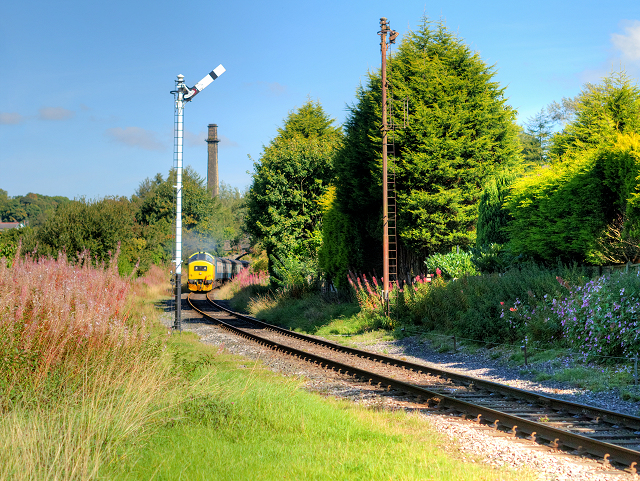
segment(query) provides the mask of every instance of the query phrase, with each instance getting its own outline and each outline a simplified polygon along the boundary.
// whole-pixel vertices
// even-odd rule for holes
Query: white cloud
[[[220,147],[230,148],[231,147],[239,147],[239,144],[225,136],[222,135],[219,137],[220,141]]]
[[[245,83],[244,86],[251,89],[255,88],[261,91],[261,93],[273,96],[279,96],[287,93],[288,87],[284,85],[277,82],[267,82],[259,81],[257,82]]]
[[[206,148],[206,141],[208,133],[202,131],[195,134],[186,130],[184,132],[184,145],[188,147],[201,147]],[[230,148],[237,147],[240,145],[234,141],[223,135],[218,135],[219,143],[219,148]]]
[[[13,112],[11,113],[0,112],[0,124],[6,124],[4,125],[14,124],[18,124],[24,121],[25,119],[21,114]]]
[[[118,128],[111,128],[106,130],[106,134],[114,141],[130,146],[152,151],[162,151],[166,150],[166,146],[156,138],[156,133],[139,127]]]
[[[623,59],[632,62],[640,61],[640,21],[637,20],[633,21],[628,21],[624,27],[626,34],[612,34],[611,39],[613,44],[620,52]]]
[[[192,147],[206,147],[205,139],[206,141],[206,134],[202,131],[196,134],[195,134],[186,130],[184,132],[184,140],[185,146]]]
[[[55,121],[60,120],[64,120],[73,117],[76,113],[72,111],[61,107],[44,107],[39,110],[39,118],[42,120],[53,120]]]

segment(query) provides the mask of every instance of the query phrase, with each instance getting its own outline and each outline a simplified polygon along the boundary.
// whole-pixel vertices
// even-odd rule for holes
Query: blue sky
[[[132,196],[141,181],[159,172],[166,176],[173,162],[173,97],[170,92],[179,73],[190,87],[220,63],[228,70],[186,106],[184,162],[205,176],[207,157],[205,138],[208,123],[218,123],[220,179],[243,190],[251,184],[252,159],[257,160],[289,112],[309,99],[318,100],[331,117],[341,124],[358,86],[368,71],[379,68],[379,19],[384,15],[401,35],[418,27],[424,14],[431,20],[441,20],[489,64],[495,64],[496,80],[505,87],[509,103],[518,110],[520,123],[553,101],[576,95],[585,82],[596,82],[621,64],[634,79],[640,78],[640,4],[637,0],[601,1],[480,2],[464,0],[449,2],[354,0],[191,1],[187,2],[112,0],[105,2],[35,0],[27,3],[4,2],[0,21],[0,187],[13,196],[31,193],[96,199],[109,195]]]

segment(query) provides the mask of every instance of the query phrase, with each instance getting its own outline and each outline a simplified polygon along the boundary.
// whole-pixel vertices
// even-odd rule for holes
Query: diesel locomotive
[[[237,260],[215,257],[206,252],[198,252],[191,255],[188,260],[188,286],[190,291],[197,292],[207,292],[212,290],[214,286],[229,280],[239,273],[241,270],[249,265],[248,261]]]

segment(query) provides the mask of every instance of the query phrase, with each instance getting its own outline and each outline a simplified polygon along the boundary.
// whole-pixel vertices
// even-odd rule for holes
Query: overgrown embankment
[[[143,312],[142,297],[157,296],[166,275],[159,268],[152,269],[146,277],[135,280],[119,277],[115,261],[111,267],[92,267],[87,254],[82,260],[82,265],[71,265],[62,254],[57,260],[43,258],[36,260],[16,256],[10,268],[5,259],[0,259],[0,416],[0,479],[94,479],[101,466],[126,453],[128,445],[144,436],[160,419],[168,404],[167,389],[174,383],[161,353],[161,340],[150,340],[150,326]]]
[[[299,389],[301,380],[283,378],[262,368],[258,363],[226,355],[222,349],[201,344],[193,335],[168,332],[152,319],[157,311],[153,303],[168,285],[166,273],[154,267],[144,279],[121,278],[114,267],[93,267],[87,256],[80,265],[71,265],[65,258],[32,260],[18,257],[10,268],[0,259],[0,427],[0,479],[32,480],[145,479],[211,478],[244,479],[533,479],[528,473],[513,473],[459,460],[442,452],[443,441],[418,418],[398,413],[384,413],[322,399]]]

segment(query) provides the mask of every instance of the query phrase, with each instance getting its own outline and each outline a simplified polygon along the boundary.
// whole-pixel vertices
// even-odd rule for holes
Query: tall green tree
[[[493,78],[496,72],[442,23],[433,24],[425,18],[417,31],[411,32],[402,40],[397,53],[388,61],[392,110],[391,122],[401,127],[390,135],[394,148],[399,221],[399,235],[407,258],[420,259],[433,252],[447,252],[454,246],[469,246],[475,243],[475,228],[479,198],[484,178],[518,161],[518,146],[514,111],[507,105],[503,90]],[[344,147],[336,158],[337,181],[336,208],[349,218],[361,241],[350,247],[354,268],[368,270],[379,267],[377,259],[381,259],[381,182],[381,91],[380,72],[368,74],[368,85],[358,88],[355,104],[351,106],[345,128]],[[408,99],[407,125],[403,127],[405,114],[401,107],[403,99]]]
[[[254,165],[253,181],[247,196],[246,228],[255,240],[261,240],[270,258],[269,269],[273,271],[272,257],[282,260],[289,258],[315,261],[321,240],[322,210],[318,202],[334,180],[333,157],[342,137],[340,128],[333,126],[333,120],[328,117],[319,103],[308,100],[302,107],[290,113],[277,135],[264,149],[261,157]]]
[[[554,261],[559,258],[568,261],[599,263],[603,257],[597,241],[609,225],[622,216],[630,223],[623,228],[623,234],[637,236],[640,231],[640,211],[637,206],[640,190],[637,179],[640,174],[638,139],[640,132],[640,89],[622,72],[617,72],[602,80],[601,84],[587,84],[571,105],[574,113],[571,121],[552,139],[551,154],[555,157],[549,167],[536,169],[529,175],[514,183],[505,205],[511,219],[508,227],[511,251],[527,254],[543,261]]]
[[[524,162],[529,168],[546,164],[549,160],[549,151],[553,134],[553,127],[555,123],[553,118],[546,109],[542,109],[533,116],[528,118],[524,125],[524,129],[519,134],[522,150],[522,154]]]
[[[580,94],[570,101],[562,102],[570,106],[571,113],[569,117],[570,121],[561,132],[554,136],[550,152],[556,159],[561,161],[563,156],[569,153],[598,147],[603,144],[611,145],[615,142],[618,134],[640,131],[640,89],[624,71],[613,72],[598,84],[586,83]]]

